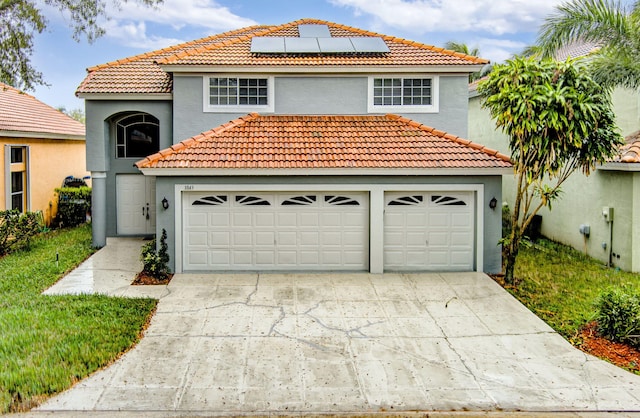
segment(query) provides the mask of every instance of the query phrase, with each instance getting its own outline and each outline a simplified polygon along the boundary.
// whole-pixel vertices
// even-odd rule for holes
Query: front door
[[[141,175],[132,175],[125,174],[116,176],[117,222],[117,235],[143,235],[155,233],[155,217],[156,213],[155,200],[155,177],[149,177]]]

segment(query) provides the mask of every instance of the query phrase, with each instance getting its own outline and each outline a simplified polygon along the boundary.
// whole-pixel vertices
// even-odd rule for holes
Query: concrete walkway
[[[417,411],[510,411],[553,412],[640,411],[640,377],[576,350],[487,276],[477,273],[417,274],[278,274],[176,275],[168,286],[129,287],[128,283],[140,266],[137,261],[141,240],[114,240],[69,276],[48,290],[47,294],[94,291],[121,296],[151,296],[160,298],[157,312],[142,341],[113,365],[93,375],[37,408],[41,412],[118,411],[197,415],[202,414],[355,413]]]

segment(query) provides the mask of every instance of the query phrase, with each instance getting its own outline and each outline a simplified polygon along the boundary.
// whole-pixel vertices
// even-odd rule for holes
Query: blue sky
[[[45,11],[50,24],[47,32],[37,36],[33,62],[49,84],[30,92],[43,102],[55,107],[63,106],[69,110],[84,107],[83,101],[75,97],[74,91],[86,74],[87,67],[217,33],[254,24],[279,24],[302,18],[318,18],[442,47],[446,41],[464,42],[471,47],[479,47],[481,56],[495,62],[500,62],[534,42],[540,24],[563,0],[284,0],[166,0],[154,10],[130,3],[124,3],[119,11],[115,6],[109,10],[111,18],[103,23],[107,34],[92,44],[73,42],[66,17],[53,9]]]

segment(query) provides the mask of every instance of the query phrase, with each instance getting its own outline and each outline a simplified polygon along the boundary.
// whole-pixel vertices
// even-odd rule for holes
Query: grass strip
[[[69,387],[78,380],[108,364],[138,341],[142,329],[156,306],[156,300],[115,298],[98,295],[45,296],[40,293],[92,254],[90,225],[84,225],[77,228],[54,231],[42,235],[33,241],[29,250],[18,252],[0,259],[0,413],[17,412],[30,409],[49,397]]]
[[[615,268],[609,268],[598,261],[570,247],[541,238],[535,245],[522,247],[516,263],[515,276],[520,280],[517,289],[509,288],[507,289],[526,306],[566,338],[574,342],[581,327],[589,321],[594,319],[595,313],[594,304],[601,293],[610,287],[629,286],[640,290],[640,274],[625,272]]]

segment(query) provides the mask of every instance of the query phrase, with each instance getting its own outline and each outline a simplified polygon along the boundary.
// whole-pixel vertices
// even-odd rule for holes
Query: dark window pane
[[[21,147],[12,147],[11,150],[11,163],[23,163],[24,161],[24,149]]]
[[[20,212],[24,212],[23,201],[23,196],[21,192],[20,194],[12,195],[12,208],[10,209],[17,210]]]

